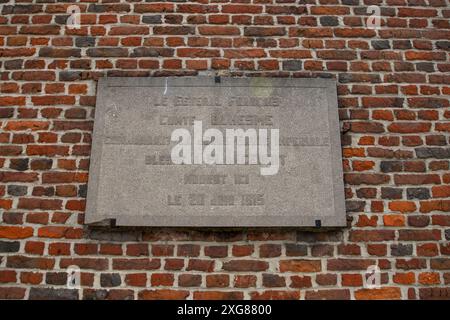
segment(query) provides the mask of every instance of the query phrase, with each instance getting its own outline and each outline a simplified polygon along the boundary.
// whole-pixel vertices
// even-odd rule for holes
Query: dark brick
[[[113,274],[101,274],[100,283],[102,287],[115,287],[120,286],[121,282],[121,279],[120,274],[115,273]]]
[[[424,147],[420,148],[415,148],[415,151],[418,158],[429,158],[446,159],[450,158],[450,148]]]
[[[32,170],[47,170],[51,168],[52,166],[53,160],[51,159],[47,159],[41,158],[43,159],[34,159],[31,161],[31,165],[30,165]]]
[[[302,61],[298,60],[287,60],[282,62],[283,70],[290,71],[295,71],[302,70]]]
[[[390,48],[390,44],[388,40],[373,40],[372,42],[371,40],[372,47],[377,50],[391,49]]]
[[[319,241],[340,241],[343,239],[343,235],[342,231],[316,232],[301,231],[297,232],[297,241],[302,242],[311,242],[313,243]]]
[[[128,55],[128,49],[124,48],[110,47],[106,47],[102,48],[91,48],[87,49],[86,54],[91,57],[127,57]]]
[[[19,171],[23,171],[28,170],[29,166],[29,159],[27,158],[23,158],[21,159],[11,159],[10,162],[10,169],[16,170]]]
[[[286,256],[303,256],[307,255],[307,246],[298,244],[287,243],[285,246],[286,248]]]
[[[393,8],[386,7],[382,7],[380,11],[381,16],[394,16],[395,14],[395,9]],[[355,7],[354,10],[355,15],[366,15],[370,14],[368,11],[368,6],[358,6],[360,7]]]
[[[45,280],[47,284],[58,285],[66,285],[67,283],[67,273],[65,272],[50,272],[46,274],[46,280]]]
[[[20,242],[16,241],[0,241],[0,253],[7,253],[18,252],[20,248]]]
[[[395,245],[391,245],[391,255],[396,256],[407,256],[412,255],[413,249],[413,248],[412,244],[405,244],[407,245],[401,244],[393,244]]]
[[[382,187],[381,190],[381,195],[382,199],[402,199],[402,197],[403,189],[386,187]]]
[[[161,24],[162,22],[162,16],[160,15],[150,15],[148,16],[143,16],[142,19],[142,23],[153,24]]]
[[[410,199],[419,199],[421,200],[430,198],[430,190],[426,188],[408,188],[407,191],[407,198]]]
[[[108,289],[110,290],[89,289],[85,289],[83,292],[83,299],[86,300],[133,300],[134,296],[132,290]]]
[[[62,81],[74,81],[81,80],[81,72],[79,71],[60,71],[59,74],[59,80]]]
[[[10,13],[19,14],[29,14],[42,12],[42,6],[40,5],[18,5],[16,4],[12,6],[4,6],[2,12],[2,14],[12,14]]]
[[[75,40],[75,45],[78,47],[91,47],[95,46],[95,37],[77,37]]]
[[[266,287],[282,287],[286,286],[286,282],[284,277],[276,275],[277,274],[263,274],[263,286]]]
[[[139,241],[141,237],[141,231],[134,231],[112,230],[94,230],[90,229],[86,238],[90,239],[104,241],[117,241],[121,242],[126,241]]]
[[[419,62],[421,63],[417,63],[416,66],[417,71],[432,72],[434,72],[435,71],[434,64],[429,62]]]
[[[380,166],[381,172],[386,172],[384,173],[391,172],[401,172],[403,169],[403,165],[401,161],[381,161]]]
[[[96,290],[88,289],[90,290],[85,290],[83,293],[83,300],[104,300],[106,299],[108,295],[108,291],[106,290]]]
[[[13,60],[5,61],[4,64],[4,68],[7,70],[11,70],[22,69],[23,61],[22,59],[15,59]]]
[[[96,13],[103,13],[107,11],[107,7],[100,4],[90,4],[87,11],[89,12]]]
[[[153,28],[153,30],[154,34],[159,35],[168,35],[166,34],[175,35],[182,35],[195,34],[195,27],[191,26],[157,26]]]
[[[340,73],[339,76],[339,82],[341,83],[345,83],[360,82],[361,80],[361,75],[357,74],[347,73]],[[381,79],[379,75],[378,74],[366,75],[365,73],[364,78],[367,78],[366,82],[375,83],[380,83]]]
[[[140,48],[135,48],[131,54],[131,57],[158,57],[159,55],[159,53],[157,49],[146,47],[138,47]]]
[[[450,50],[450,41],[437,41],[436,43],[436,47],[440,49],[446,50]]]
[[[127,4],[111,4],[105,3],[107,4],[90,4],[87,11],[90,12],[96,13],[115,12],[119,13],[120,12],[129,12],[131,7]]]
[[[346,201],[345,203],[347,212],[360,212],[364,211],[365,203],[365,201]]]
[[[19,5],[15,4],[14,7],[13,13],[16,14],[30,14],[43,12],[43,6],[39,5]]]
[[[39,288],[33,287],[30,289],[29,298],[31,300],[78,300],[79,296],[78,294],[78,290],[72,289],[63,289],[43,288]]]
[[[56,24],[61,25],[66,25],[67,23],[67,21],[70,16],[71,15],[56,15],[54,19]]]
[[[4,15],[12,14],[13,12],[14,6],[10,5],[4,5],[2,11],[0,12]],[[3,1],[1,2],[0,3],[8,3]]]
[[[57,58],[76,57],[81,57],[81,50],[79,49],[62,49],[51,47],[44,47],[39,50],[39,56],[42,57],[53,57]]]
[[[339,25],[339,22],[338,17],[330,16],[323,16],[321,17],[320,18],[320,24],[323,26],[335,26]]]
[[[8,185],[7,190],[8,195],[15,196],[23,196],[27,194],[27,186],[13,185]]]
[[[84,198],[86,198],[87,194],[87,185],[80,185],[78,188],[78,196]]]
[[[360,4],[360,0],[342,0],[342,4],[347,5],[358,5]]]
[[[278,36],[283,36],[287,33],[286,32],[285,28],[279,27],[272,27],[268,28],[260,27],[245,27],[244,30],[244,34],[245,36],[264,37],[269,36],[267,37]]]

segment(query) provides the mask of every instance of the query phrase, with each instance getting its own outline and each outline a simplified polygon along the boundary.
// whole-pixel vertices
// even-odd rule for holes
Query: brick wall
[[[82,13],[81,29],[66,28],[66,9],[71,4],[52,0],[26,0],[11,2],[0,0],[0,218],[0,298],[78,298],[82,299],[157,298],[315,299],[320,298],[358,299],[379,298],[405,299],[450,298],[450,212],[449,133],[450,129],[449,22],[449,0],[231,0],[175,1],[171,2],[107,0],[98,3],[88,0],[78,3]],[[333,77],[338,80],[339,110],[344,132],[342,136],[348,219],[348,228],[315,232],[289,229],[245,230],[167,229],[89,229],[83,225],[93,114],[96,96],[96,79],[105,76],[178,76],[199,74],[217,74],[234,76]],[[66,267],[77,264],[82,270],[82,290],[66,288]],[[367,289],[364,273],[369,265],[378,265],[381,270],[381,289]],[[381,6],[382,26],[378,29],[366,28],[368,5]]]

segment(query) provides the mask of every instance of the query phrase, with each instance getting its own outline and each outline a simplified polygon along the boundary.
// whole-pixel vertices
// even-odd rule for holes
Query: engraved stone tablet
[[[87,200],[86,223],[113,221],[119,226],[201,226],[210,227],[333,226],[346,225],[336,87],[335,81],[330,79],[225,78],[203,77],[167,78],[101,78],[98,86]]]

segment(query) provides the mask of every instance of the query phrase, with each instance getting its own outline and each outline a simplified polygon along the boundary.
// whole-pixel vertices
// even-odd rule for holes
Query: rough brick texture
[[[49,0],[0,0],[0,218],[0,299],[159,299],[441,299],[450,297],[450,204],[449,135],[450,127],[449,22],[450,12],[448,0],[397,0],[375,1],[347,0],[212,0],[163,2],[135,0],[81,1],[81,29],[66,28],[66,8],[72,3]],[[337,79],[343,148],[348,221],[348,228],[318,232],[286,229],[252,230],[135,229],[115,230],[91,230],[83,225],[91,137],[97,78],[105,76],[178,76],[200,74],[235,76],[300,77],[332,77]],[[82,290],[66,288],[66,267],[77,264],[82,270]],[[382,27],[374,30],[366,28],[367,6],[381,3]],[[365,269],[375,263],[382,269],[381,289],[366,288]]]

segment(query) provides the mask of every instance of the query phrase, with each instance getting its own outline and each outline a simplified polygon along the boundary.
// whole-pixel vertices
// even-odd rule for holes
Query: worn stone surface
[[[345,215],[335,81],[326,79],[310,79],[222,78],[220,82],[210,77],[189,78],[110,78],[100,82],[96,110],[89,182],[88,187],[86,221],[90,223],[108,219],[116,219],[116,225],[177,226],[314,226],[319,219],[324,226],[341,226],[345,224]],[[202,121],[203,131],[212,128],[219,129],[225,138],[226,129],[266,129],[269,137],[272,129],[279,129],[280,165],[278,172],[272,175],[261,175],[264,164],[174,164],[170,157],[172,148],[179,142],[170,139],[174,129],[187,128],[193,134],[193,121]]]

